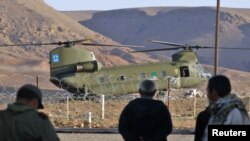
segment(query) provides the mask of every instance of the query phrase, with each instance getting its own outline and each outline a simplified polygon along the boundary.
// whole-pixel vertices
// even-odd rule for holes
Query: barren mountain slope
[[[86,12],[78,11],[63,11],[62,13],[77,21],[80,21],[87,20],[91,19],[94,14],[98,12],[102,12],[100,11],[90,11]]]
[[[117,43],[81,25],[77,22],[50,7],[41,0],[1,0],[0,7],[0,11],[1,15],[0,20],[0,44],[32,43],[50,42],[71,40],[88,38],[93,40],[96,43],[113,44],[117,44]],[[49,51],[57,46],[44,47],[46,46],[35,46],[31,47],[5,47],[1,48],[0,53],[1,53],[0,58],[1,61],[0,72],[5,73],[14,73],[18,71],[20,73],[32,73],[43,72],[48,75],[48,59]],[[102,63],[107,66],[125,64],[129,63],[126,60],[133,60],[133,62],[141,62],[145,60],[152,60],[146,55],[137,56],[135,55],[130,55],[131,58],[122,58],[114,54],[108,55],[106,50],[108,48],[94,47],[87,47],[88,49],[94,51]],[[128,51],[121,49],[115,49],[120,51],[125,54],[128,54]],[[38,68],[42,69],[33,69],[33,67]],[[108,49],[110,52],[114,49]]]
[[[157,7],[155,8],[150,8],[128,9],[106,11],[94,13],[90,19],[79,21],[81,24],[104,35],[109,37],[116,41],[126,44],[145,44],[148,48],[159,47],[165,47],[145,42],[149,39],[154,39],[185,44],[201,45],[206,46],[214,46],[215,24],[215,8],[207,7],[175,7]],[[242,9],[222,8],[220,15],[220,45],[226,47],[249,47],[250,43],[250,9]],[[220,50],[220,66],[246,71],[250,71],[250,60],[249,55],[250,51]],[[213,50],[203,50],[198,52],[200,60],[205,64],[213,64]],[[162,53],[156,52],[158,53],[151,53],[155,56],[162,55],[168,56],[175,52],[170,53],[166,52]]]

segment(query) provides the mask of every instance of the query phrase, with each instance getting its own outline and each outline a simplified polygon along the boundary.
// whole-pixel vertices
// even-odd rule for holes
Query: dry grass
[[[118,98],[111,100],[107,100],[105,104],[105,119],[101,119],[101,103],[97,100],[91,101],[69,100],[67,105],[67,101],[65,101],[45,103],[45,109],[43,112],[47,113],[55,127],[70,127],[74,128],[83,127],[87,127],[90,125],[86,121],[86,114],[91,111],[92,115],[92,128],[110,128],[118,126],[118,120],[121,112],[125,105],[127,105],[129,101],[128,99],[124,100]],[[175,97],[171,97],[169,101],[170,102],[166,101],[166,105],[168,105],[172,118],[173,124],[175,129],[187,129],[194,128],[197,114],[204,109],[207,105],[207,98],[193,98]],[[250,111],[250,97],[246,97],[242,99],[246,104],[247,110]],[[0,109],[5,109],[7,105],[3,104],[0,104]],[[164,100],[161,97],[160,100]]]
[[[83,101],[69,101],[69,115],[67,120],[67,103],[57,103],[46,105],[47,109],[45,112],[49,113],[51,119],[53,123],[56,127],[73,127],[75,128],[80,127],[84,127],[88,126],[85,120],[85,115],[88,111],[92,113],[92,128],[103,128],[118,127],[118,120],[121,112],[124,107],[129,101],[114,100],[112,101],[108,101],[105,105],[105,119],[101,119],[101,106],[99,102]],[[195,127],[195,119],[198,113],[206,107],[207,103],[206,98],[196,98],[196,104],[194,107],[194,97],[189,99],[170,99],[169,106],[170,112],[172,116],[173,124],[175,129],[187,129]],[[247,100],[249,101],[249,97]]]
[[[98,98],[93,101],[70,100],[67,108],[67,104],[66,100],[62,101],[58,101],[58,98],[65,98],[65,91],[51,92],[46,93],[43,89],[44,94],[46,94],[44,98],[45,106],[46,108],[44,112],[48,113],[53,124],[57,127],[86,127],[85,116],[87,112],[92,112],[92,127],[99,128],[117,127],[120,114],[125,105],[134,98],[130,96],[117,97],[110,99],[106,98],[105,109],[105,119],[101,119],[101,105]],[[194,98],[185,98],[183,95],[187,89],[180,89],[176,90],[172,89],[170,95],[169,108],[172,116],[174,127],[177,129],[194,128],[195,124],[195,118],[199,112],[205,108],[207,104],[207,98],[196,98],[196,103]],[[0,109],[4,109],[7,103],[14,101],[16,91],[18,86],[25,83],[35,83],[35,76],[29,76],[19,75],[1,75],[0,80]],[[245,72],[223,69],[224,74],[230,78],[234,91],[242,98],[247,105],[248,112],[250,110],[250,86],[249,88],[250,83],[249,79],[250,73]],[[50,86],[49,77],[43,76],[39,76],[39,85],[42,89],[46,88],[46,89],[50,88],[54,90],[56,88]],[[200,86],[196,88],[204,92],[205,94],[206,84]],[[168,101],[166,101],[166,105],[168,105]],[[161,101],[164,98],[160,97]]]

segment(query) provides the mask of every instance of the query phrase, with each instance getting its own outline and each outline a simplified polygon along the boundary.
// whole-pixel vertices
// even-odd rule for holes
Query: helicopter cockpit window
[[[157,80],[157,72],[151,72],[151,78],[155,80],[156,78]]]
[[[105,77],[101,76],[99,78],[100,83],[104,83],[105,81]]]
[[[146,77],[146,73],[141,73],[141,79],[145,79]]]
[[[180,69],[181,77],[189,77],[190,76],[189,69],[187,66],[181,66]]]
[[[121,75],[120,78],[121,81],[123,81],[127,78],[123,75]]]
[[[200,64],[198,63],[197,62],[197,67],[199,71],[203,72],[204,70]]]
[[[162,71],[161,74],[161,75],[164,79],[167,75],[166,71]]]

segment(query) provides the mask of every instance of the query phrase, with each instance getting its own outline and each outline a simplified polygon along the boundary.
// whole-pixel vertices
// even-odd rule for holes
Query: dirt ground
[[[118,134],[65,134],[59,133],[61,134],[58,134],[61,141],[80,141],[84,140],[93,141],[123,141],[122,137]],[[194,139],[193,135],[170,135],[168,138],[169,141],[193,141]]]

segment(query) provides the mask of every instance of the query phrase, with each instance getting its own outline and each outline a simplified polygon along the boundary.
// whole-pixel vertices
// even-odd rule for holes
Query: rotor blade
[[[158,43],[160,44],[174,46],[179,47],[183,47],[183,49],[189,49],[187,48],[192,49],[214,49],[214,47],[202,46],[195,45],[197,46],[187,45],[179,44],[168,42],[161,41],[155,40],[149,40],[154,43]],[[243,48],[231,47],[233,48],[229,47],[219,47],[219,49],[227,49],[238,50],[242,49],[240,50],[250,50],[250,48]]]
[[[151,42],[160,44],[173,46],[180,47],[184,47],[187,45],[173,43],[169,42],[160,41],[156,40],[150,40]]]
[[[196,49],[205,48],[211,48],[209,47],[204,47],[196,45],[197,46],[193,46],[185,44],[186,45],[182,44],[178,44],[169,42],[154,40],[150,40],[151,42],[156,43],[162,44],[165,45],[173,46],[180,47],[184,49],[194,49],[192,48]]]
[[[117,45],[105,44],[91,43],[81,43],[82,45],[95,46],[101,46],[114,47],[130,47],[137,48],[141,48],[144,46],[140,46],[128,45]]]
[[[50,45],[62,45],[66,44],[64,45],[69,44],[74,44],[90,40],[91,39],[82,39],[80,40],[67,41],[63,42],[58,41],[60,42],[45,43],[32,43],[18,44],[4,44],[0,45],[0,47],[9,46],[35,46]]]
[[[189,44],[187,48],[192,49],[208,49],[212,48],[211,49],[215,47],[202,46],[197,46],[199,45],[193,46],[189,46]]]
[[[78,40],[68,41],[71,42],[78,43],[86,41],[91,41],[91,39],[80,39],[82,40]]]
[[[236,50],[250,50],[250,48],[238,47],[219,47],[219,49],[228,49],[231,50],[229,49]]]
[[[238,47],[219,47],[219,49],[226,49],[231,50],[229,49],[236,50],[250,50],[250,48]],[[202,47],[204,46],[190,46],[190,48],[201,49],[216,49],[214,47],[210,47],[206,46]]]
[[[177,50],[181,48],[182,47],[174,47],[172,48],[163,48],[155,49],[143,50],[131,51],[131,53],[143,52],[147,52],[160,51],[173,50]]]
[[[36,46],[49,45],[59,44],[59,42],[57,43],[33,43],[19,44],[4,44],[0,45],[0,47],[4,47],[7,46],[5,47],[10,46],[32,46],[32,45]]]

